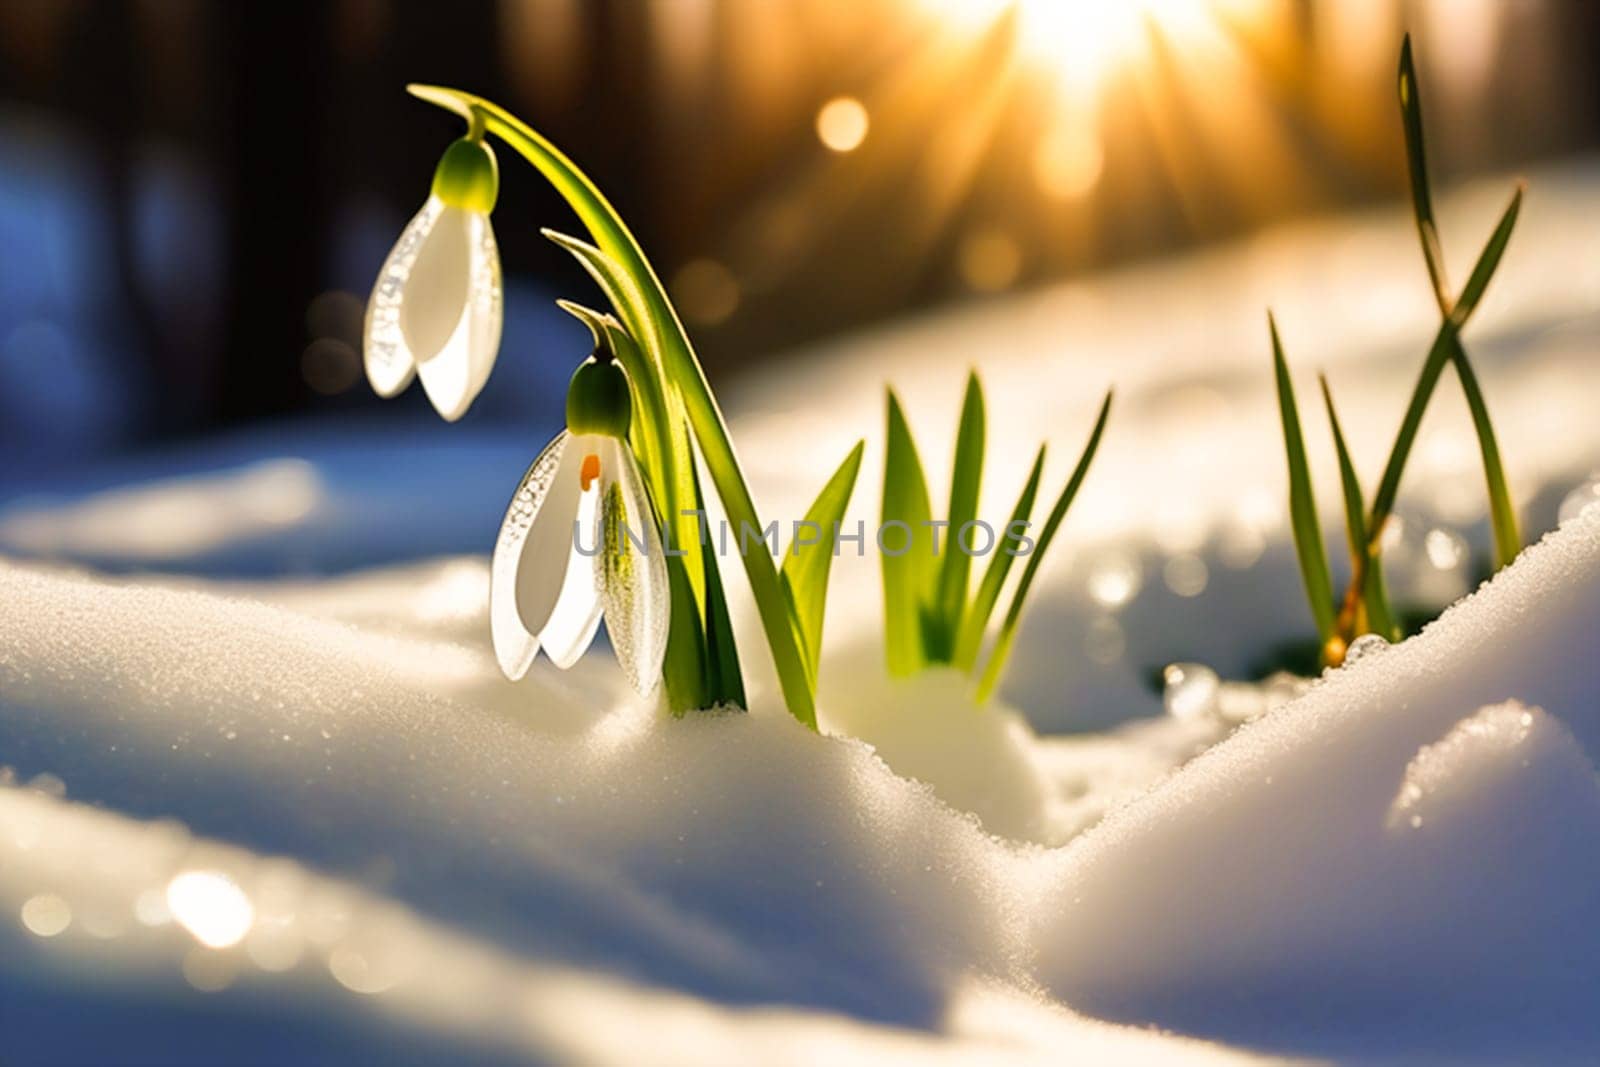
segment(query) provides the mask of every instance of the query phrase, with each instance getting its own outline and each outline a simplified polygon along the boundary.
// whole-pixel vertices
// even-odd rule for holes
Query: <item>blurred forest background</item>
[[[1582,0],[461,0],[441,4],[384,0],[5,0],[0,23],[0,465],[32,470],[280,415],[425,418],[418,391],[381,410],[361,376],[359,331],[367,292],[389,245],[426,195],[433,165],[459,125],[402,91],[408,80],[449,83],[502,101],[560,144],[617,204],[666,278],[713,374],[723,378],[827,336],[955,300],[977,299],[1241,234],[1275,221],[1402,197],[1404,169],[1392,74],[1402,31],[1417,37],[1437,182],[1592,150],[1600,101],[1600,4]],[[586,278],[536,230],[578,226],[532,171],[502,152],[502,195],[495,219],[507,275],[507,322],[497,377],[469,419],[517,419],[538,390],[559,388],[588,338],[550,305],[561,294],[597,302]]]

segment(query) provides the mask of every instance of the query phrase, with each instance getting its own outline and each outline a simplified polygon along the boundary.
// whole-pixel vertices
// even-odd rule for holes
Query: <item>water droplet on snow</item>
[[[1368,633],[1356,638],[1347,648],[1343,664],[1348,665],[1360,659],[1380,653],[1389,647],[1389,642],[1380,635],[1375,633]]]
[[[1460,566],[1467,556],[1468,548],[1464,538],[1450,530],[1440,527],[1429,531],[1424,540],[1424,549],[1430,562],[1437,569],[1447,571]]]
[[[1220,685],[1219,677],[1211,668],[1195,663],[1178,663],[1167,666],[1163,673],[1165,686],[1163,701],[1167,713],[1182,720],[1194,720],[1211,715],[1215,709]]]

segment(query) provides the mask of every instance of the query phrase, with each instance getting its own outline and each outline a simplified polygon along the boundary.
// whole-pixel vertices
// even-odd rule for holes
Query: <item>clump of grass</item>
[[[1352,571],[1349,586],[1336,602],[1318,521],[1293,390],[1275,322],[1268,318],[1289,475],[1291,524],[1308,602],[1317,625],[1324,665],[1339,665],[1351,641],[1362,634],[1375,633],[1393,642],[1404,635],[1387,599],[1380,557],[1383,532],[1393,511],[1402,475],[1426,409],[1446,365],[1454,367],[1471,415],[1486,481],[1497,569],[1510,563],[1521,549],[1519,527],[1488,409],[1460,334],[1480,302],[1504,254],[1520,210],[1523,188],[1519,182],[1459,295],[1452,299],[1444,265],[1427,173],[1420,96],[1409,35],[1402,44],[1398,75],[1398,94],[1407,153],[1413,213],[1441,321],[1425,359],[1369,509],[1364,507],[1363,496],[1325,377],[1320,383],[1337,453]]]
[[[985,457],[986,413],[981,381],[975,372],[968,379],[957,436],[947,516],[934,521],[926,479],[915,441],[896,394],[887,393],[887,433],[880,538],[892,528],[904,531],[904,548],[898,543],[880,545],[887,666],[892,675],[906,677],[932,665],[949,664],[977,678],[977,700],[987,702],[1001,679],[1035,575],[1089,469],[1109,416],[1112,394],[1107,392],[1085,447],[1036,539],[1027,536],[1044,467],[1046,446],[1039,447],[1028,478],[1005,527],[987,553],[989,562],[975,591],[971,589],[972,560],[979,554],[968,532],[978,529],[977,509]],[[981,671],[979,663],[988,627],[1015,559],[1028,557]]]

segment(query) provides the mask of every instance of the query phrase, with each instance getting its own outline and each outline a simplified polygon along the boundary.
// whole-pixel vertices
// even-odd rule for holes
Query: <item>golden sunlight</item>
[[[1015,16],[1019,56],[1048,72],[1068,98],[1078,102],[1092,101],[1111,78],[1150,61],[1153,40],[1158,38],[1181,51],[1217,40],[1225,29],[1249,30],[1279,5],[1277,0],[1099,0],[923,0],[926,7],[960,29],[978,33],[1007,16]]]

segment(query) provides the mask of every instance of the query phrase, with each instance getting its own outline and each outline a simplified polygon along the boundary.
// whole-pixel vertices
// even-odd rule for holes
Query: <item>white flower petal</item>
[[[605,483],[605,472],[613,457],[607,455],[603,443],[610,439],[587,435],[572,437],[566,453],[577,461],[570,467],[564,462],[557,478],[567,478],[569,470],[579,494],[576,517],[567,530],[569,556],[560,593],[545,625],[539,633],[540,643],[553,663],[561,669],[570,668],[590,645],[600,623],[602,604],[592,560],[584,553],[597,554],[599,507]],[[597,457],[599,469],[586,472],[583,467],[590,456]],[[585,474],[592,474],[587,489],[581,488]]]
[[[607,548],[595,561],[595,579],[600,589],[607,631],[618,659],[631,685],[642,695],[648,695],[659,681],[667,640],[670,615],[670,596],[665,558],[649,496],[631,451],[622,441],[611,437],[600,519],[601,533]]]
[[[419,364],[437,356],[455,332],[467,302],[471,257],[470,212],[460,208],[441,205],[434,223],[420,244],[410,268],[399,310],[399,323],[407,344]]]
[[[492,641],[499,666],[508,678],[516,681],[524,675],[536,656],[539,646],[538,638],[523,623],[517,609],[517,576],[523,555],[522,550],[535,516],[540,512],[555,478],[568,436],[563,430],[538,456],[523,477],[506,511],[492,557],[489,609]]]
[[[564,587],[573,545],[573,524],[578,515],[580,501],[579,474],[583,452],[578,443],[583,440],[563,431],[556,440],[561,443],[561,454],[540,506],[531,514],[526,535],[517,558],[514,579],[514,601],[516,614],[527,633],[539,635],[548,622]]]
[[[441,416],[452,422],[464,414],[485,384],[493,368],[501,336],[503,299],[500,261],[490,218],[482,213],[447,207],[415,274],[420,282],[424,268],[459,271],[459,287],[453,291],[440,280],[441,299],[424,304],[407,299],[402,317],[425,390]],[[442,295],[455,291],[454,314]],[[437,259],[429,255],[435,242],[441,242]],[[445,242],[446,231],[456,235]]]
[[[444,210],[442,202],[431,196],[407,225],[380,270],[367,307],[363,336],[364,364],[369,381],[375,392],[384,397],[392,397],[408,386],[416,371],[416,360],[401,326],[401,314],[418,257]]]

